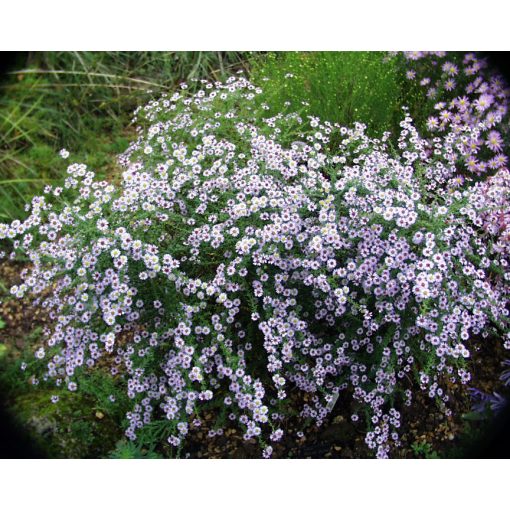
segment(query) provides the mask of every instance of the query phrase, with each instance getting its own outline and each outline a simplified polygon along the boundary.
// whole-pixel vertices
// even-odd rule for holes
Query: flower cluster
[[[459,171],[467,175],[481,175],[492,173],[507,165],[507,156],[504,149],[509,137],[508,99],[510,92],[501,76],[497,75],[489,68],[487,60],[469,52],[462,57],[444,52],[405,52],[408,64],[407,79],[415,82],[423,89],[430,104],[424,110],[430,114],[426,121],[426,128],[432,133],[438,134],[449,132],[460,133],[466,125],[472,130],[473,136],[460,138],[461,150],[457,164]]]
[[[10,289],[17,298],[51,289],[49,297],[40,297],[40,305],[47,309],[54,324],[46,329],[46,345],[35,354],[48,360],[46,376],[74,392],[76,374],[106,363],[133,403],[126,434],[131,440],[152,421],[167,418],[169,444],[179,447],[209,401],[214,403],[243,430],[245,440],[257,438],[267,458],[286,430],[282,422],[290,408],[290,393],[307,394],[299,413],[322,425],[340,391],[353,397],[353,420],[367,419],[366,444],[384,458],[399,441],[398,429],[416,390],[425,392],[448,412],[449,382],[469,382],[469,339],[497,328],[509,349],[507,300],[509,292],[508,170],[502,168],[493,179],[471,185],[441,186],[456,171],[451,148],[473,134],[468,128],[432,142],[421,138],[405,111],[396,153],[388,145],[389,132],[380,139],[369,139],[361,123],[350,129],[311,118],[307,123],[295,115],[264,116],[263,91],[241,77],[222,83],[203,83],[203,90],[191,95],[184,89],[137,109],[138,138],[119,159],[123,171],[119,184],[98,181],[86,165],[70,164],[64,187],[49,187],[27,207],[28,218],[0,227],[0,238],[13,242],[12,258],[21,253],[31,259],[21,284]]]

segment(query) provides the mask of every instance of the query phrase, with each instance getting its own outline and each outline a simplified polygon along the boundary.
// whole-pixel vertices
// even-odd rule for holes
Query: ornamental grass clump
[[[385,131],[398,130],[400,120],[400,74],[404,74],[397,65],[397,59],[385,52],[367,51],[359,51],[319,52],[286,52],[270,53],[253,59],[250,73],[252,81],[263,86],[266,100],[270,107],[270,112],[284,111],[288,102],[292,103],[292,108],[298,108],[303,114],[317,116],[324,120],[349,125],[356,121],[366,123],[368,134],[380,136]]]
[[[495,173],[498,169],[507,167],[508,158],[506,154],[510,137],[510,122],[508,114],[508,101],[510,90],[501,76],[494,72],[489,66],[487,60],[474,53],[459,54],[443,52],[405,52],[406,62],[406,77],[417,89],[421,89],[426,102],[417,104],[417,112],[424,112],[423,126],[431,135],[452,132],[458,133],[466,126],[472,130],[474,136],[459,140],[464,145],[457,164],[460,175],[477,176]]]
[[[388,147],[389,132],[380,139],[369,138],[359,122],[349,129],[313,118],[304,121],[293,113],[267,118],[263,92],[241,77],[222,83],[203,83],[203,89],[194,95],[183,89],[137,109],[135,120],[139,137],[120,158],[123,171],[118,182],[97,181],[92,171],[77,162],[70,165],[64,187],[49,187],[27,207],[28,219],[0,226],[0,238],[13,242],[11,258],[27,257],[31,264],[22,272],[23,282],[10,290],[17,298],[33,293],[53,321],[36,356],[47,363],[44,376],[73,391],[81,391],[75,377],[106,366],[133,404],[127,415],[126,436],[133,441],[152,423],[164,424],[165,439],[177,448],[210,407],[242,429],[245,440],[257,439],[266,458],[285,432],[284,419],[296,411],[322,425],[341,391],[352,397],[352,419],[366,422],[366,443],[380,457],[388,457],[391,447],[399,444],[398,430],[415,393],[423,390],[448,414],[451,384],[469,382],[470,341],[475,335],[489,340],[494,330],[510,349],[507,323],[509,232],[500,215],[508,211],[508,170],[502,169],[494,179],[469,186],[429,186],[434,179],[441,183],[456,172],[450,154],[457,149],[455,135],[433,144],[421,138],[405,111],[397,150]],[[294,410],[297,395],[307,395]]]

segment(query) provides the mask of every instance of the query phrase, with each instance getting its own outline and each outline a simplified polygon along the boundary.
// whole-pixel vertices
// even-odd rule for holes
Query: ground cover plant
[[[509,178],[506,166],[507,94],[503,81],[489,73],[480,79],[469,73],[477,56],[346,54],[329,54],[265,56],[267,68],[280,76],[268,81],[257,61],[252,82],[241,75],[222,80],[189,81],[136,109],[131,128],[136,137],[118,159],[119,175],[107,176],[93,170],[64,148],[54,169],[67,177],[27,202],[25,216],[0,225],[4,264],[24,263],[9,294],[44,312],[40,335],[28,346],[36,356],[17,360],[18,368],[54,407],[50,422],[57,426],[62,411],[78,401],[116,433],[125,435],[112,457],[182,455],[193,431],[205,425],[210,439],[238,430],[244,442],[257,445],[259,456],[270,457],[290,433],[299,442],[305,426],[323,427],[340,406],[372,456],[398,455],[407,419],[415,402],[426,400],[447,422],[458,409],[458,401],[470,386],[480,344],[495,357],[510,346],[508,322]],[[437,85],[438,98],[452,109],[452,118],[429,130],[420,118],[416,122],[403,100],[419,96],[414,82],[431,58],[442,81],[454,65],[465,90],[477,80],[463,116],[457,117],[458,101],[447,87]],[[346,88],[340,93],[358,107],[340,111],[341,121],[310,114],[322,83],[308,85],[284,66],[276,72],[275,60],[315,62],[304,66],[323,77],[332,75],[315,69],[339,69],[338,74],[366,69],[359,89]],[[365,76],[380,76],[381,69],[388,69],[380,89],[367,96]],[[436,456],[429,443],[421,441],[411,447],[415,455]],[[98,425],[92,419],[81,434],[93,437]],[[468,163],[475,157],[488,161],[483,170]],[[279,83],[291,83],[277,104]],[[302,425],[290,431],[289,418]],[[487,117],[494,111],[494,124],[487,126]],[[323,110],[334,113],[334,102]]]

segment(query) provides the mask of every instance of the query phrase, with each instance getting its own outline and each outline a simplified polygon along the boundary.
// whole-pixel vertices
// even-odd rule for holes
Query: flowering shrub
[[[47,360],[46,377],[77,392],[76,375],[106,363],[133,403],[125,435],[131,439],[152,422],[166,417],[168,442],[178,447],[211,402],[243,430],[245,439],[258,438],[266,458],[284,433],[283,420],[291,410],[290,392],[309,394],[299,412],[322,425],[339,393],[348,392],[354,400],[353,420],[367,421],[366,443],[381,457],[388,456],[392,444],[398,445],[403,406],[410,405],[415,391],[424,391],[448,413],[448,382],[469,382],[469,340],[474,334],[485,338],[495,329],[510,349],[507,321],[509,233],[504,219],[508,209],[508,171],[502,168],[492,180],[454,188],[448,179],[455,173],[454,159],[461,137],[478,136],[467,128],[431,142],[421,138],[405,113],[397,152],[388,147],[388,132],[380,140],[367,137],[363,123],[349,129],[311,118],[306,123],[293,114],[264,118],[263,92],[241,77],[216,84],[205,83],[202,91],[192,95],[183,90],[137,109],[138,138],[120,158],[123,170],[120,183],[100,182],[83,164],[70,164],[64,187],[46,188],[44,196],[33,198],[27,219],[0,226],[0,238],[13,242],[12,258],[26,255],[32,265],[22,273],[23,283],[10,289],[17,298],[50,290],[50,296],[38,298],[55,325],[45,330],[46,344],[37,350],[36,357]]]
[[[502,78],[490,69],[486,60],[473,53],[467,53],[462,57],[444,52],[404,52],[407,59],[407,79],[418,84],[424,90],[427,100],[426,106],[420,105],[420,109],[428,116],[424,125],[430,133],[460,132],[465,125],[471,128],[474,136],[460,140],[463,149],[459,156],[457,165],[460,171],[468,175],[482,175],[506,167],[507,159],[504,149],[508,145],[509,135],[508,99],[510,92]]]

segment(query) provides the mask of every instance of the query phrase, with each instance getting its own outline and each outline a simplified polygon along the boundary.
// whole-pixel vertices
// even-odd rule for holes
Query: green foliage
[[[80,394],[70,392],[65,389],[60,390],[39,388],[34,392],[29,386],[24,393],[17,396],[11,409],[14,416],[21,426],[25,427],[30,434],[34,442],[45,455],[50,458],[95,458],[103,456],[112,448],[121,433],[117,423],[108,416],[102,416],[95,411],[94,404],[87,397]],[[50,402],[53,395],[57,395],[60,400],[56,403]]]
[[[85,395],[93,404],[93,408],[96,412],[106,414],[116,419],[120,423],[125,416],[125,412],[128,410],[130,405],[125,394],[118,389],[116,379],[111,376],[106,370],[98,370],[92,371],[88,370],[84,370],[77,378],[81,394]],[[110,396],[114,397],[114,401],[110,400]]]
[[[428,459],[437,459],[441,458],[438,452],[434,450],[432,445],[425,441],[421,442],[414,442],[411,447],[416,457]]]
[[[142,448],[131,442],[124,440],[122,440],[117,442],[115,449],[108,455],[109,458],[114,459],[160,459],[164,457],[152,451],[148,451]]]
[[[2,340],[6,343],[0,344],[0,388],[3,400],[9,403],[19,395],[26,393],[31,387],[28,382],[28,376],[21,368],[22,359],[33,359],[33,353],[32,349],[35,344],[35,339],[39,336],[41,332],[40,328],[36,328],[32,334],[27,335],[26,342],[27,347],[22,353],[14,347],[8,337]]]
[[[369,134],[380,135],[387,130],[396,130],[402,116],[400,109],[400,69],[395,58],[389,58],[382,52],[287,52],[270,54],[253,63],[252,79],[256,83],[264,86],[264,97],[271,108],[268,113],[273,114],[286,108],[285,103],[289,101],[293,110],[302,109],[303,113],[348,126],[356,121],[367,123]]]

